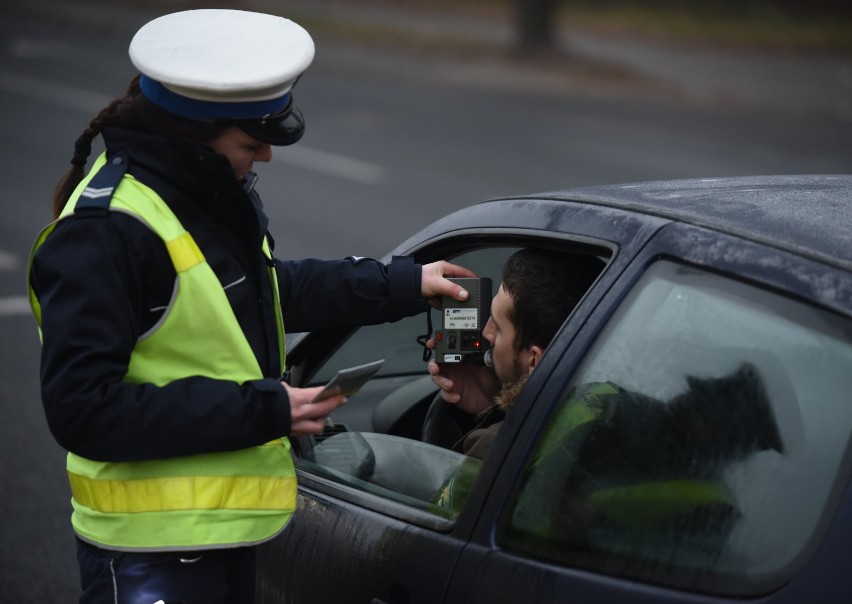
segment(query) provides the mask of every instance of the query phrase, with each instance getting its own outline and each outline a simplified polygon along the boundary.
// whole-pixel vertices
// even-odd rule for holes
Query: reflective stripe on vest
[[[641,532],[654,530],[678,515],[694,513],[696,509],[713,504],[727,506],[734,510],[735,502],[729,489],[720,480],[684,479],[674,480],[652,481],[629,485],[620,485],[596,490],[588,495],[588,502],[597,510],[606,516],[608,520],[623,530]]]
[[[209,548],[254,544],[269,539],[282,530],[295,508],[297,484],[287,438],[281,438],[261,446],[238,451],[203,454],[171,459],[117,463],[98,462],[68,453],[67,466],[72,493],[72,524],[77,534],[85,540],[111,549],[156,551]],[[113,193],[109,211],[124,211],[141,220],[164,240],[177,274],[174,294],[160,321],[136,342],[124,380],[161,386],[188,376],[203,376],[240,383],[264,377],[255,356],[238,323],[220,283],[194,241],[159,195],[127,174]],[[106,158],[102,155],[66,205],[60,219],[73,213],[76,201]],[[283,323],[280,308],[276,307],[280,363],[283,372]],[[276,272],[268,270],[276,304],[278,300]],[[55,222],[38,237],[34,250],[50,235]],[[40,322],[40,306],[31,290],[34,314]],[[272,254],[264,241],[264,253],[269,259]]]

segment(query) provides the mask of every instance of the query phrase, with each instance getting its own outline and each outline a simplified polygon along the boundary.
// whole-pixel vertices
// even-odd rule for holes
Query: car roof
[[[746,238],[852,270],[852,175],[785,175],[714,178],[642,182],[577,188],[528,196],[532,198],[583,202],[627,210],[697,225]]]

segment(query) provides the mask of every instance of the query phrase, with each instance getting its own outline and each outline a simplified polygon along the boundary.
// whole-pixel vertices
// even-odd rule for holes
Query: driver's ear
[[[542,347],[535,345],[531,345],[527,350],[528,353],[527,358],[527,373],[531,373],[539,363],[544,353],[544,349]]]

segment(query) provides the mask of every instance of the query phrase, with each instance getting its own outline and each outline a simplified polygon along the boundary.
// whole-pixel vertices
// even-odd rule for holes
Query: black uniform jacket
[[[108,153],[124,152],[129,158],[129,173],[158,193],[170,206],[186,229],[190,232],[225,289],[236,316],[264,372],[265,379],[245,384],[199,377],[186,378],[161,387],[123,382],[135,342],[161,315],[172,295],[175,273],[163,241],[140,221],[121,212],[62,220],[35,255],[31,278],[43,310],[42,397],[49,426],[60,446],[88,458],[106,461],[142,460],[245,448],[290,434],[290,409],[286,392],[280,384],[273,299],[261,245],[268,223],[257,196],[246,194],[225,157],[190,141],[166,141],[159,137],[120,130],[104,131]],[[428,308],[420,294],[420,267],[409,258],[397,258],[388,266],[370,259],[275,261],[286,329],[295,332],[395,321]]]

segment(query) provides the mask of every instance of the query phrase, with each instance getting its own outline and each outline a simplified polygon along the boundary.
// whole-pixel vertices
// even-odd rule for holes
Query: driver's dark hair
[[[512,254],[504,264],[502,271],[502,285],[505,292],[511,296],[513,302],[508,317],[516,330],[515,347],[516,353],[533,345],[545,348],[603,268],[604,263],[595,256],[561,252],[542,249],[526,248]]]
[[[139,86],[139,74],[130,81],[124,96],[115,99],[99,112],[75,143],[74,152],[71,161],[72,166],[59,182],[54,193],[53,208],[53,217],[57,217],[84,176],[84,169],[91,151],[93,141],[106,128],[113,127],[171,137],[185,138],[203,144],[207,144],[214,140],[227,126],[223,124],[201,122],[176,115],[159,108],[143,95]]]

